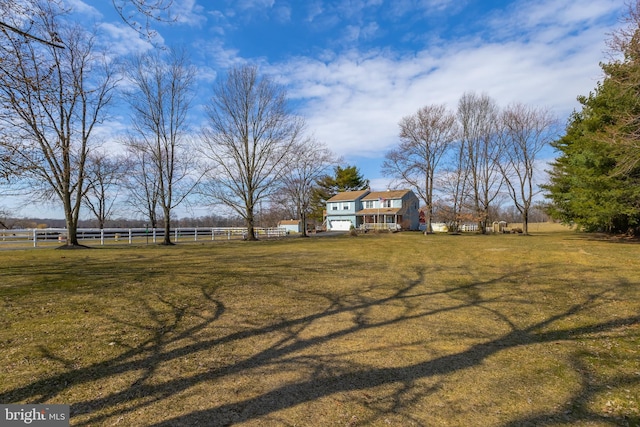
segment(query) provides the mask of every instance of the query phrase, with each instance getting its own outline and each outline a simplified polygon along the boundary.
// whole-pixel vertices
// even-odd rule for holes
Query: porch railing
[[[399,231],[401,228],[400,224],[394,223],[364,223],[359,227],[363,230],[376,230],[395,231]]]

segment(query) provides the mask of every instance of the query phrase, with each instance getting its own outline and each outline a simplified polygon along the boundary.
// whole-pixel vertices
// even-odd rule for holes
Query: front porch
[[[362,223],[359,228],[364,231],[374,230],[397,231],[401,230],[400,224],[394,222],[392,223]]]
[[[357,213],[359,228],[366,230],[385,230],[396,231],[401,229],[403,217],[398,213],[398,209],[386,209],[379,211],[371,212],[371,209],[367,209]]]

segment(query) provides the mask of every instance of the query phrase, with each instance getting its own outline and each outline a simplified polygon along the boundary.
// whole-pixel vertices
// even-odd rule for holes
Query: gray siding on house
[[[327,214],[331,213],[332,215],[336,215],[355,214],[358,209],[356,209],[356,201],[339,201],[337,202],[331,202],[327,203]]]
[[[419,200],[411,190],[392,190],[384,192],[372,192],[365,190],[340,193],[327,201],[326,210],[327,229],[331,229],[331,222],[336,221],[341,230],[345,227],[344,221],[350,221],[354,227],[359,227],[376,215],[381,222],[388,223],[396,218],[403,229],[419,230]],[[393,212],[388,213],[391,209]]]

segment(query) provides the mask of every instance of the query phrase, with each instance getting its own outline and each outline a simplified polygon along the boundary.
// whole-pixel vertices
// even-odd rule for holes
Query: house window
[[[389,199],[383,199],[382,202],[382,207],[389,208],[392,206],[391,202],[393,202]]]
[[[370,209],[374,208],[374,202],[371,200],[367,200],[369,201],[365,201],[365,207],[366,209]]]
[[[349,208],[349,204],[347,203],[343,203],[342,209],[344,210],[348,210]]]
[[[337,204],[332,204],[332,210],[338,210],[338,208]]]

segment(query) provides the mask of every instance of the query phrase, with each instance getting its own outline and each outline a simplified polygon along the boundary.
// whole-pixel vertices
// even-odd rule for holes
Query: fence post
[[[196,227],[194,230],[194,241],[197,241],[198,232],[198,228]]]
[[[100,232],[100,238],[101,246],[104,246],[104,229],[101,229]]]
[[[174,231],[174,241],[177,242],[178,242],[178,238],[179,232],[178,234],[178,229],[177,227]]]
[[[214,241],[215,237],[215,229],[213,228],[211,228],[211,240]]]
[[[37,229],[34,229],[33,232],[33,243],[34,241],[33,246],[34,248],[37,247]]]
[[[132,242],[132,229],[127,230],[129,231],[129,244],[133,243]]]

